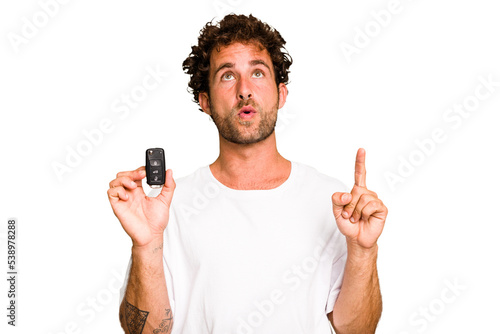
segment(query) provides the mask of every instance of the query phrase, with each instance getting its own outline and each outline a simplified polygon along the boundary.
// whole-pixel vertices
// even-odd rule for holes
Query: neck
[[[291,168],[291,163],[280,155],[277,150],[275,133],[273,132],[269,137],[262,141],[252,144],[236,144],[229,142],[220,136],[220,153],[215,162],[210,165],[211,171],[215,178],[228,187],[235,189],[249,190],[254,189],[270,189],[275,188],[281,184],[288,178]]]

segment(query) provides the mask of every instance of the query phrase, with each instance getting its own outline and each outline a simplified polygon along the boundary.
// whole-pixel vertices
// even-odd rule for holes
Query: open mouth
[[[244,119],[250,119],[257,113],[255,109],[251,106],[243,106],[245,107],[241,108],[238,114],[239,116],[240,117]]]

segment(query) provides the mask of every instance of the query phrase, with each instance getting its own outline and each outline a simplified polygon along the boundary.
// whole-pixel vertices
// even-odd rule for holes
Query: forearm
[[[337,334],[361,334],[374,333],[381,315],[382,309],[382,302],[376,265],[378,248],[376,244],[372,250],[364,250],[357,247],[349,246],[342,287],[334,307],[332,319],[330,319]]]
[[[152,333],[155,329],[162,333],[170,333],[172,328],[173,320],[164,274],[162,255],[163,240],[157,240],[147,247],[139,248],[132,247],[132,262],[125,296],[120,307],[120,323],[126,334]]]

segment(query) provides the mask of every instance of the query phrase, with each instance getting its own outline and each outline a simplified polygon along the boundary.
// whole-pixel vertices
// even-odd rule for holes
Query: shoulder
[[[207,178],[206,171],[208,167],[209,166],[203,166],[198,168],[193,172],[187,175],[180,177],[177,179],[175,179],[176,185],[176,191],[179,187],[182,191],[182,189],[190,187],[194,185],[205,183],[207,182]]]
[[[324,190],[332,193],[335,192],[348,192],[350,191],[344,183],[338,179],[320,172],[315,168],[309,165],[299,162],[294,161],[297,171],[297,178],[304,187],[306,185],[316,190]]]
[[[220,187],[211,176],[208,165],[200,167],[190,174],[175,179],[176,186],[173,198],[173,204],[177,203],[186,202],[190,203],[197,202],[203,202],[214,197],[221,192]]]

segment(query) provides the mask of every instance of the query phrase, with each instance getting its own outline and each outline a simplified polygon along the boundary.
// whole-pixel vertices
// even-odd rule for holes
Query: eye
[[[226,81],[231,80],[235,77],[234,76],[233,73],[229,72],[227,72],[222,75],[222,80]]]
[[[257,70],[259,71],[254,72],[253,76],[257,78],[260,78],[264,76],[264,74],[261,70]]]

